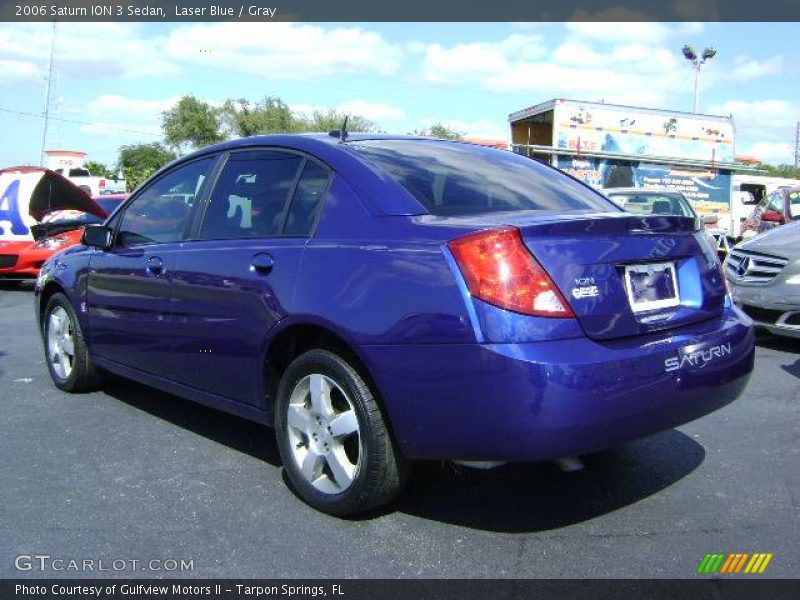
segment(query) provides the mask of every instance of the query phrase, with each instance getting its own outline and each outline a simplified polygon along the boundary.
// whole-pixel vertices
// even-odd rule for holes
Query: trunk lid
[[[543,266],[569,303],[587,336],[596,340],[606,340],[670,329],[718,316],[723,309],[726,290],[716,254],[702,231],[695,231],[694,220],[686,217],[633,215],[629,213],[546,215],[506,213],[459,220],[466,226],[470,220],[483,227],[512,226],[519,228],[525,244],[539,263]],[[632,294],[641,300],[642,289],[650,285],[648,272],[657,274],[670,269],[672,274],[656,276],[676,279],[677,304],[643,309],[640,303],[634,311]]]

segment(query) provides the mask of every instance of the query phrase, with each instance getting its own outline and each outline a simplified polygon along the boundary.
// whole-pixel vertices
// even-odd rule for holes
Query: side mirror
[[[84,245],[99,248],[105,250],[109,249],[111,247],[112,235],[112,230],[104,225],[98,224],[94,225],[87,225],[84,229],[81,241]]]

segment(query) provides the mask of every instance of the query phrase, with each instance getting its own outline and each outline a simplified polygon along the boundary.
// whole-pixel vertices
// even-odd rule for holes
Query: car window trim
[[[187,236],[190,235],[194,224],[194,215],[198,210],[200,202],[206,197],[211,186],[205,185],[210,179],[210,175],[215,172],[219,160],[212,155],[203,155],[191,160],[179,163],[151,178],[141,187],[133,193],[113,215],[116,222],[112,231],[112,249],[122,247],[127,248],[176,243],[176,242],[162,242],[154,240],[150,242],[123,246],[118,245],[119,237],[119,230],[129,208],[140,196],[151,188],[165,177],[184,167],[210,158],[214,160],[206,176],[200,199],[196,199],[195,205],[192,209],[192,215]],[[188,240],[184,239],[177,240],[177,244]]]

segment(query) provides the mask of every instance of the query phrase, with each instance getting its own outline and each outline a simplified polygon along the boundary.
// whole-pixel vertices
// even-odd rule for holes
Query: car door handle
[[[164,268],[163,261],[158,257],[154,256],[147,259],[146,270],[154,275],[158,275],[164,273]]]
[[[265,275],[271,272],[274,266],[274,260],[272,256],[268,254],[256,254],[251,261],[250,270],[253,272],[263,275]]]

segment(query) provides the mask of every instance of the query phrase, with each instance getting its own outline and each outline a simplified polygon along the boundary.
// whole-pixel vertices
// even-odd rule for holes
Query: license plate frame
[[[649,312],[674,307],[680,305],[680,295],[676,270],[674,262],[661,262],[657,263],[643,263],[626,265],[624,269],[624,280],[626,292],[631,310],[635,313]],[[650,295],[660,285],[667,285],[671,294],[664,294],[659,297],[642,299],[641,295]],[[645,285],[634,276],[654,276],[663,278]]]

